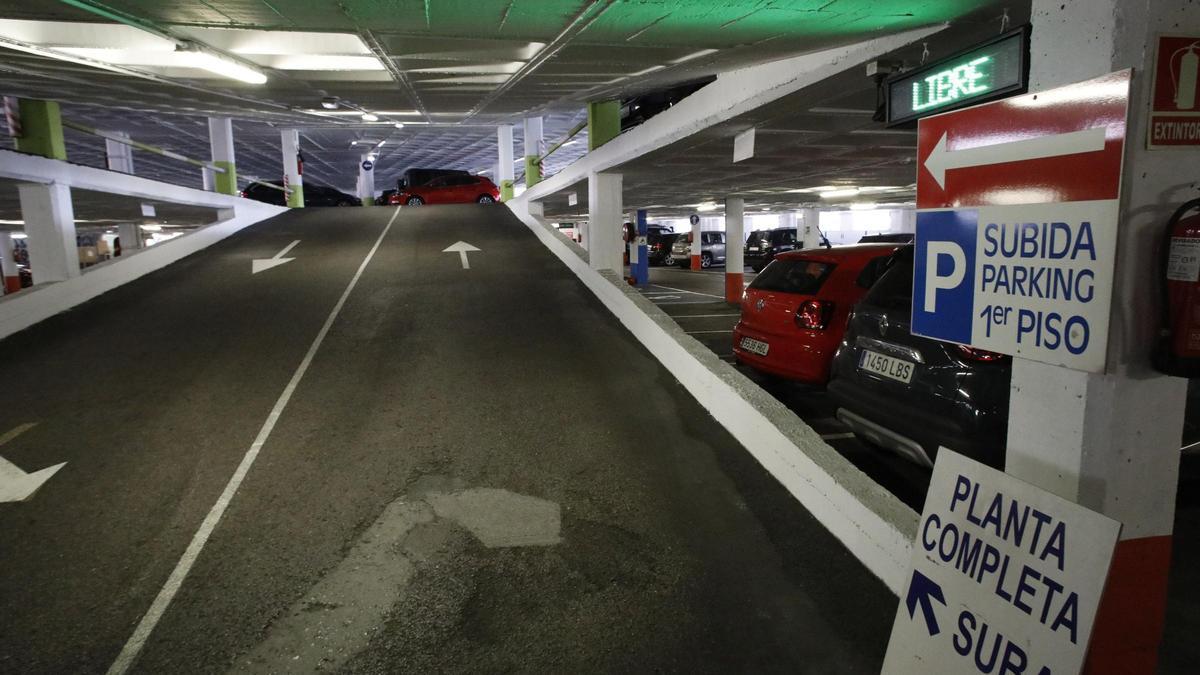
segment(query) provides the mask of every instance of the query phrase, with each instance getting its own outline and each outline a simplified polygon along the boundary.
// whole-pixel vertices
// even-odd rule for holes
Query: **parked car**
[[[795,249],[797,240],[797,228],[781,228],[779,229],[754,231],[748,236],[744,251],[744,262],[756,272],[761,272],[778,254]]]
[[[499,201],[499,189],[488,177],[467,175],[449,175],[435,178],[423,185],[404,189],[392,196],[390,203],[408,206],[419,206],[427,204],[474,203],[493,204]]]
[[[709,231],[701,233],[701,268],[708,268],[715,264],[725,264],[726,254],[725,236],[723,232]],[[691,267],[691,250],[692,232],[674,239],[670,253],[674,263],[685,270]]]
[[[674,261],[672,257],[672,245],[683,235],[673,232],[660,230],[660,233],[649,233],[647,238],[648,250],[648,260],[651,265],[673,265]]]
[[[397,180],[397,189],[401,192],[410,187],[418,187],[426,184],[436,178],[447,176],[471,176],[470,171],[459,169],[415,168],[407,168]]]
[[[866,441],[897,452],[923,465],[932,466],[939,447],[947,447],[996,468],[1002,467],[1007,431],[1011,359],[1003,355],[913,335],[909,331],[912,306],[913,246],[904,246],[892,257],[885,272],[852,312],[833,364],[828,390],[838,407],[837,416]]]
[[[747,287],[741,303],[741,318],[733,332],[733,350],[737,361],[763,373],[817,385],[825,385],[829,378],[830,363],[841,341],[847,318],[853,306],[876,281],[881,270],[898,246],[885,244],[864,244],[837,248],[786,252],[776,257]]]
[[[391,200],[392,196],[398,193],[398,190],[394,189],[389,189],[383,191],[379,197],[377,197],[375,201],[376,205],[388,205],[392,203]]]
[[[361,200],[357,197],[345,193],[335,188],[319,184],[306,182],[303,186],[305,207],[312,207],[336,206],[340,207],[361,206]],[[242,197],[281,206],[286,205],[286,196],[282,189],[283,181],[269,181],[268,184],[258,183],[251,183],[240,193]]]
[[[880,233],[882,234],[865,235],[859,239],[859,243],[913,243],[915,240],[915,233]]]

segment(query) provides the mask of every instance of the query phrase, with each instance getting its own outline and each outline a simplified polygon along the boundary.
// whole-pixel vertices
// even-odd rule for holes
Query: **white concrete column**
[[[299,134],[297,129],[285,129],[281,132],[281,148],[285,186],[291,190],[287,197],[287,206],[294,208],[300,208],[304,206],[303,182],[299,166]]]
[[[702,233],[704,229],[704,218],[697,218],[694,224],[691,225],[690,234],[690,252],[689,268],[693,271],[698,271],[701,269],[702,247]]]
[[[744,288],[744,247],[746,236],[744,221],[744,198],[729,197],[725,201],[725,220],[726,260],[725,289],[726,301],[732,303],[740,302]]]
[[[0,231],[0,294],[12,293],[20,290],[19,270],[15,259],[12,233],[8,231]]]
[[[813,248],[820,246],[820,232],[819,228],[820,210],[815,208],[805,208],[796,213],[797,240],[796,247],[799,250]]]
[[[622,275],[623,184],[622,175],[613,173],[591,173],[588,180],[589,198],[589,219],[585,234],[591,269],[610,270]]]
[[[370,170],[364,169],[364,163],[369,161],[373,164],[370,152],[363,152],[360,157],[358,183],[358,194],[364,206],[374,205],[374,179],[373,166]]]
[[[214,182],[215,191],[226,194],[237,195],[236,162],[234,148],[232,121],[228,118],[208,118],[212,161],[215,166],[224,169],[224,173],[215,173]]]
[[[215,191],[215,174],[209,167],[201,167],[202,181],[202,189],[206,191]]]
[[[135,223],[122,223],[118,225],[118,235],[120,239],[123,251],[134,251],[144,248],[144,243],[139,224]]]
[[[511,123],[497,126],[498,164],[495,179],[501,193],[502,200],[506,201],[512,199],[512,186],[515,179],[515,174],[513,150],[513,128]]]
[[[134,174],[134,166],[132,153],[133,149],[130,145],[106,138],[105,141],[107,165],[109,170],[130,174]],[[122,132],[109,132],[112,136],[129,139],[129,134]]]
[[[1156,374],[1149,362],[1158,322],[1159,262],[1156,251],[1171,210],[1194,194],[1194,178],[1200,174],[1200,152],[1145,151],[1148,101],[1157,34],[1200,26],[1200,6],[1187,0],[1093,0],[1063,3],[1059,0],[1033,0],[1030,91],[1035,92],[1134,67],[1126,140],[1121,210],[1108,353],[1108,373],[1093,374],[1017,359],[1013,362],[1006,470],[1011,474],[1122,522],[1123,529],[1091,641],[1087,672],[1154,672],[1164,618],[1187,380]]]
[[[34,284],[67,280],[81,275],[70,187],[60,184],[26,184],[18,184],[19,197]]]

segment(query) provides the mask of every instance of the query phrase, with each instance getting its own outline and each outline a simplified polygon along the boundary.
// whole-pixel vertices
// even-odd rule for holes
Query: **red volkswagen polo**
[[[848,247],[794,251],[778,255],[750,284],[742,299],[741,318],[734,331],[733,348],[737,361],[765,373],[806,383],[823,385],[828,381],[831,360],[841,340],[849,312],[879,276],[887,259],[899,246],[895,244],[862,244]]]

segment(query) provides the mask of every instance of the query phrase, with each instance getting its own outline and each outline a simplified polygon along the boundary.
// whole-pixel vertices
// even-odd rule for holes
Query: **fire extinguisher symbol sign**
[[[1158,41],[1151,106],[1151,119],[1148,128],[1148,149],[1200,145],[1200,36],[1160,36]]]

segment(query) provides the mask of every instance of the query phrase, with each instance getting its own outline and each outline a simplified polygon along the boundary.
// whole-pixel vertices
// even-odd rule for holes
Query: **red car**
[[[828,249],[812,249],[779,254],[750,284],[742,299],[740,320],[734,329],[733,348],[738,362],[768,374],[812,384],[823,385],[829,380],[831,362],[842,338],[849,313],[882,272],[886,262],[899,244],[866,244]]]
[[[419,206],[427,204],[476,203],[485,204],[492,204],[499,201],[499,189],[491,180],[483,176],[463,175],[448,175],[433,179],[419,186],[409,187],[389,197],[389,203],[410,206]]]

